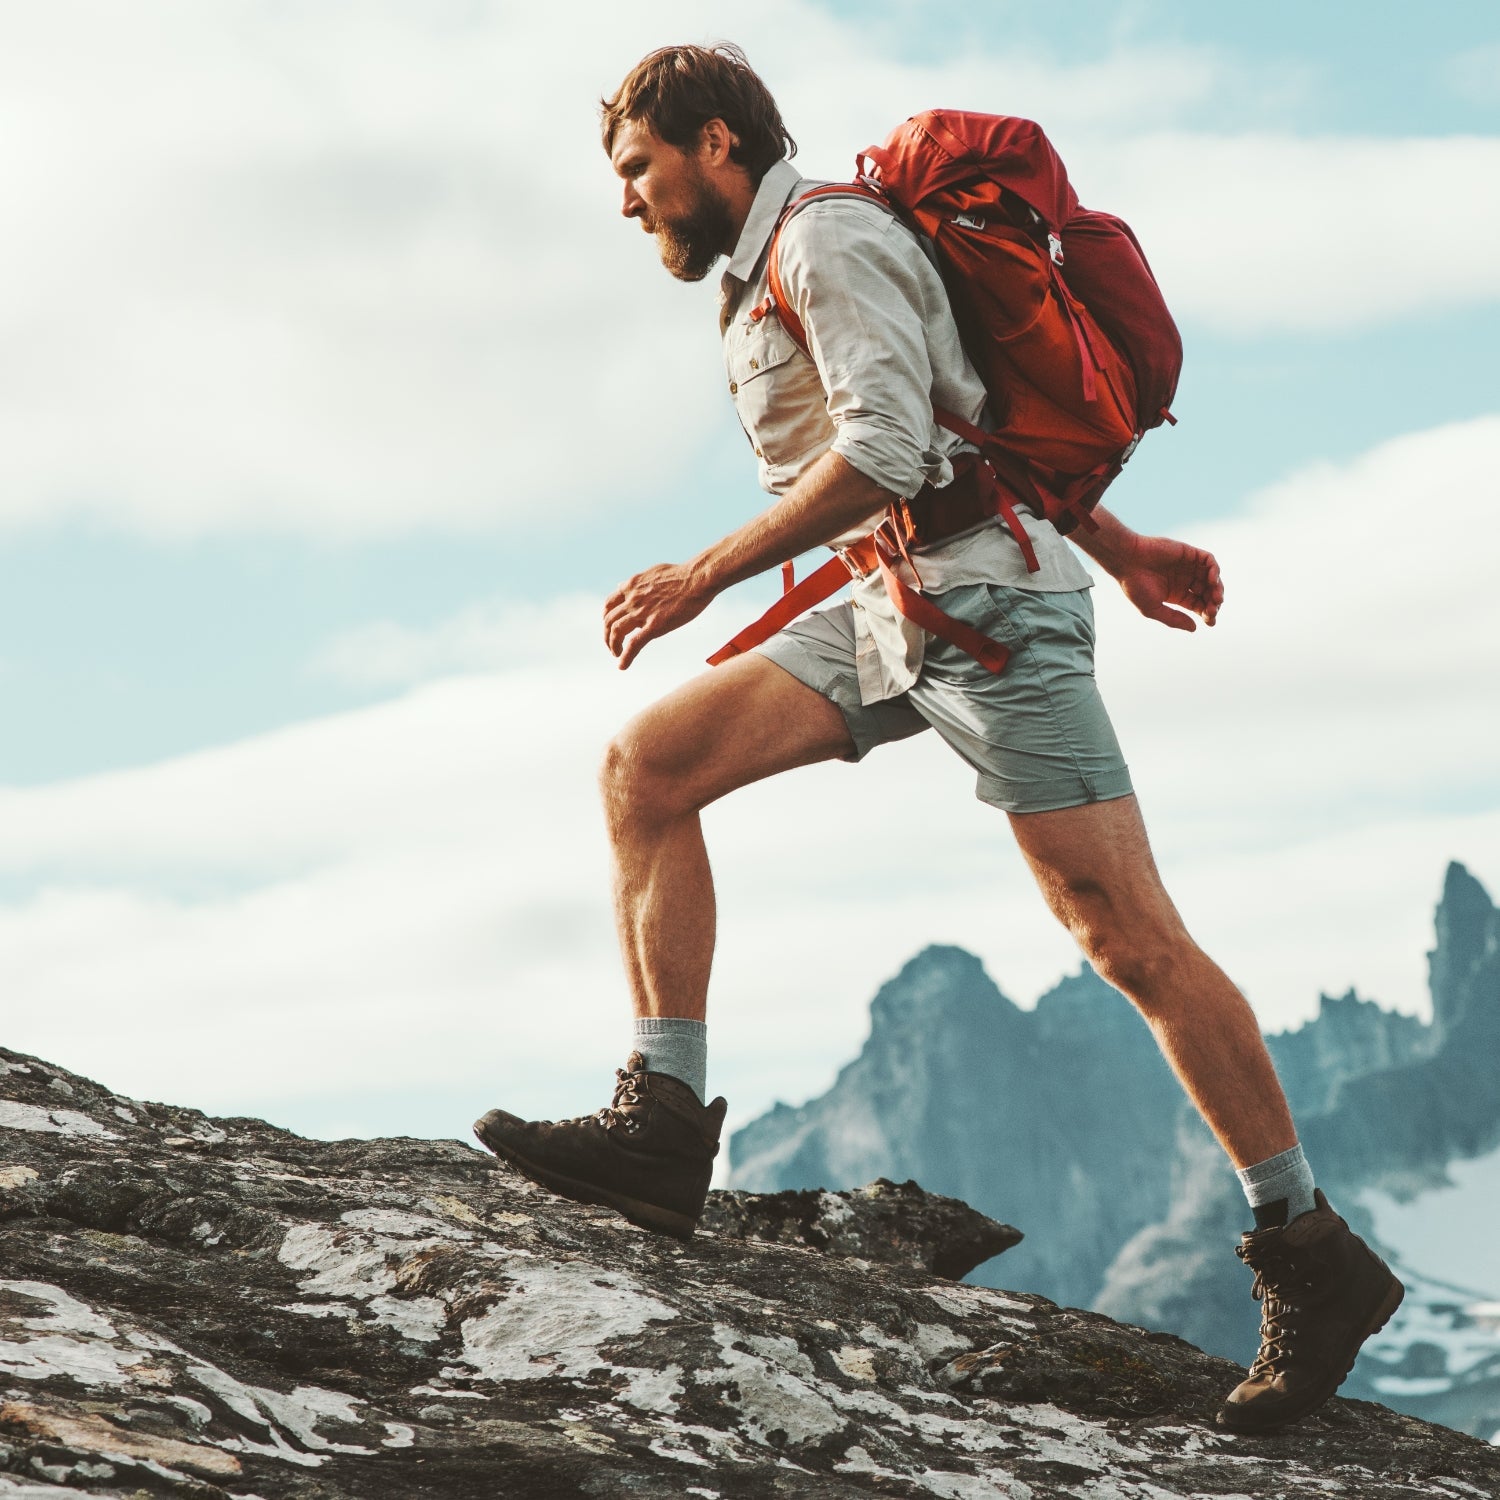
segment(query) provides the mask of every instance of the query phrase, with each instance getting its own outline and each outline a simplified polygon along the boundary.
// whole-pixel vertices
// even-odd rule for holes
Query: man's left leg
[[[1264,1301],[1261,1355],[1219,1414],[1221,1424],[1242,1430],[1262,1430],[1295,1420],[1321,1404],[1341,1384],[1363,1342],[1385,1324],[1402,1298],[1401,1284],[1316,1193],[1315,1199],[1287,1103],[1252,1011],[1240,992],[1190,936],[1160,879],[1134,795],[1052,811],[1009,815],[1017,841],[1054,913],[1068,927],[1097,971],[1138,1007],[1184,1088],[1240,1173],[1256,1211],[1257,1229],[1244,1237],[1237,1253],[1256,1273],[1256,1295]],[[1285,1202],[1265,1203],[1265,1185],[1286,1186]]]
[[[1012,829],[1049,906],[1073,935],[1099,974],[1133,1001],[1151,1027],[1168,1062],[1237,1169],[1249,1168],[1294,1148],[1298,1142],[1290,1111],[1252,1010],[1238,989],[1192,939],[1161,881],[1134,795],[1049,812],[1010,814]]]

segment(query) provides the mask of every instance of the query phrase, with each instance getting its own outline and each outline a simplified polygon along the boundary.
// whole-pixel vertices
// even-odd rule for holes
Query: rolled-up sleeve
[[[931,395],[933,376],[924,324],[947,307],[941,280],[910,234],[882,209],[851,199],[832,199],[806,207],[789,221],[780,241],[778,262],[784,290],[803,327],[826,394],[827,412],[837,431],[831,448],[861,473],[893,494],[909,498],[928,480],[945,481],[947,462],[932,449]]]

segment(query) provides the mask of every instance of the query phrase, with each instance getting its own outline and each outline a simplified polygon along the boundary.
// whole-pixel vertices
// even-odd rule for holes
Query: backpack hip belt
[[[1002,518],[1021,548],[1030,572],[1039,566],[1029,538],[1015,510],[1015,503],[990,459],[976,453],[962,453],[953,458],[954,480],[940,489],[927,484],[909,500],[894,502],[875,531],[848,547],[835,549],[834,556],[798,583],[791,561],[782,565],[784,592],[771,608],[707,659],[714,666],[764,643],[806,611],[830,598],[851,582],[879,572],[895,609],[921,628],[970,655],[994,674],[1003,671],[1010,655],[1006,647],[940,610],[922,591],[920,576],[911,556],[911,548],[930,546],[995,518]]]

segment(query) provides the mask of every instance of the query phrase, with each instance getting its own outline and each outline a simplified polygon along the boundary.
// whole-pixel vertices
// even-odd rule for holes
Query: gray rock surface
[[[0,1500],[91,1495],[256,1500],[563,1497],[937,1496],[947,1500],[1170,1500],[1204,1496],[1480,1500],[1500,1492],[1500,1454],[1484,1444],[1371,1405],[1338,1401],[1287,1435],[1251,1440],[1218,1433],[1208,1419],[1237,1371],[1187,1345],[1028,1297],[943,1280],[924,1268],[957,1218],[952,1206],[924,1204],[910,1186],[851,1194],[810,1214],[733,1197],[717,1208],[741,1233],[707,1232],[686,1246],[635,1229],[611,1213],[558,1200],[456,1141],[309,1142],[261,1123],[130,1101],[38,1061],[0,1050]],[[827,1250],[775,1239],[803,1221],[830,1236]]]
[[[1023,1240],[1022,1231],[981,1214],[962,1201],[926,1192],[912,1179],[900,1185],[883,1178],[853,1191],[786,1191],[769,1195],[729,1191],[712,1193],[702,1223],[704,1229],[726,1237],[805,1245],[820,1251],[926,1270],[956,1280]]]

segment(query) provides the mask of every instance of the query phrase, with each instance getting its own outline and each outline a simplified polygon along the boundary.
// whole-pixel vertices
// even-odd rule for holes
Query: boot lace
[[[592,1117],[606,1130],[621,1128],[628,1132],[639,1130],[641,1121],[636,1111],[647,1102],[643,1074],[631,1073],[622,1068],[616,1070],[617,1083],[611,1104],[597,1111]]]
[[[1293,1348],[1299,1332],[1298,1314],[1316,1300],[1318,1290],[1315,1267],[1303,1257],[1291,1257],[1276,1244],[1259,1245],[1253,1242],[1236,1246],[1236,1255],[1256,1273],[1251,1295],[1262,1304],[1260,1349],[1249,1373],[1251,1379],[1262,1374],[1274,1376],[1295,1357]]]

